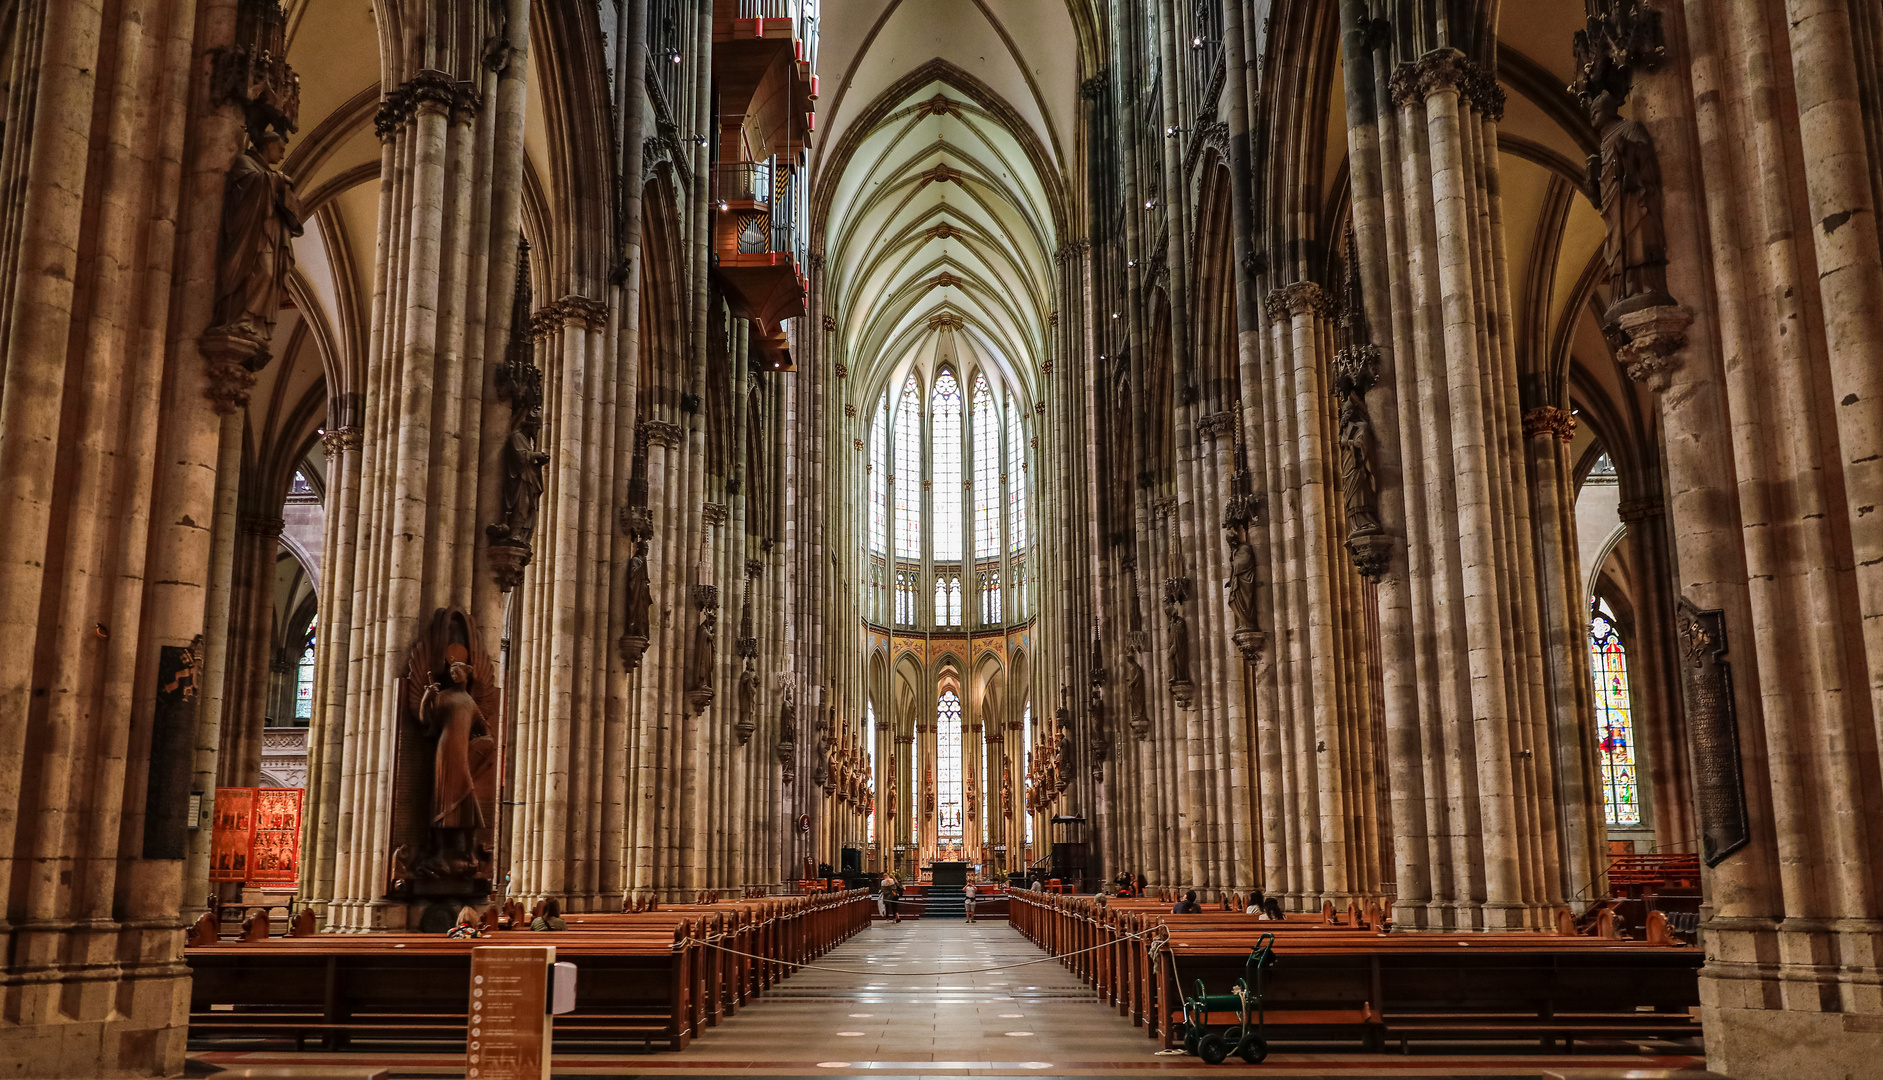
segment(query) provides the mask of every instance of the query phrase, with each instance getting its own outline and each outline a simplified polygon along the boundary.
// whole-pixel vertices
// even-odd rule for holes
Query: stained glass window
[[[962,837],[962,741],[961,704],[956,691],[948,690],[941,694],[938,705],[937,724],[938,746],[937,791],[938,811],[938,838],[941,842],[960,844]]]
[[[947,615],[948,609],[948,596],[945,577],[938,576],[935,581],[934,588],[934,604],[935,620],[938,625],[948,625]]]
[[[1009,512],[1009,551],[1015,553],[1023,552],[1026,542],[1026,508],[1025,479],[1021,449],[1024,433],[1018,412],[1014,409],[1012,396],[1008,394],[1008,460],[1007,477]]]
[[[920,538],[921,445],[922,441],[920,397],[915,379],[912,375],[906,382],[900,400],[895,419],[895,455],[893,480],[895,553],[899,558],[921,558]]]
[[[869,552],[881,554],[884,550],[886,541],[888,404],[886,390],[881,396],[876,417],[871,426],[868,491],[869,511]]]
[[[997,625],[1001,619],[1000,571],[997,566],[989,566],[980,572],[981,620],[985,625]]]
[[[1642,824],[1626,656],[1612,614],[1606,602],[1597,597],[1591,608],[1590,646],[1594,683],[1605,818],[1609,826],[1634,827]]]
[[[314,643],[318,624],[318,615],[310,622],[303,651],[299,659],[296,674],[296,690],[294,708],[295,720],[310,721],[312,714],[315,659]]]
[[[974,432],[974,467],[973,490],[975,541],[975,558],[986,558],[998,555],[1000,544],[1000,475],[999,418],[985,374],[976,375],[972,399],[972,417]]]
[[[935,611],[934,620],[936,625],[951,627],[962,625],[963,605],[960,576],[945,574],[936,578],[934,592]]]
[[[963,529],[962,524],[962,440],[963,399],[956,378],[952,372],[944,371],[937,377],[932,397],[933,557],[937,562],[956,561],[962,558]]]

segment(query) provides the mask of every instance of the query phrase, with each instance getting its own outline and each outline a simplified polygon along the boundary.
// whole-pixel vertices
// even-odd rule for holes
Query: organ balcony
[[[816,0],[715,0],[713,22],[713,75],[718,87],[721,130],[740,130],[754,157],[777,157],[798,163],[814,132],[817,89],[816,65],[818,22]]]
[[[758,323],[755,337],[770,371],[796,370],[782,322],[806,314],[806,233],[801,224],[805,210],[802,171],[778,158],[765,161],[721,162],[713,176],[715,207],[713,241],[718,277],[735,313]]]

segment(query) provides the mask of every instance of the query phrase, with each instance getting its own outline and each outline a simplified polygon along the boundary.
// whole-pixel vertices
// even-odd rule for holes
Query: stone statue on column
[[[271,358],[269,347],[294,263],[292,240],[304,234],[303,207],[290,177],[279,168],[286,155],[286,140],[277,130],[263,129],[226,172],[216,269],[216,292],[211,324],[201,343],[210,360],[233,363],[249,372],[259,371]]]
[[[637,537],[634,555],[630,557],[626,568],[623,636],[620,645],[623,659],[630,673],[636,670],[648,645],[652,602],[651,578],[648,567],[648,543],[645,537]]]
[[[1189,709],[1194,705],[1195,686],[1192,675],[1191,646],[1184,606],[1189,594],[1189,582],[1187,578],[1169,578],[1164,583],[1164,606],[1167,620],[1168,656],[1170,667],[1169,687],[1180,708]]]
[[[501,521],[488,529],[493,544],[528,548],[532,539],[544,486],[544,469],[551,455],[538,449],[542,416],[540,403],[526,400],[518,402],[512,413],[512,423],[503,450],[502,502],[503,514]]]
[[[1127,652],[1125,658],[1127,720],[1135,736],[1141,741],[1148,739],[1151,728],[1147,707],[1147,694],[1145,682],[1145,672],[1134,654]]]
[[[1606,89],[1596,95],[1590,105],[1591,118],[1600,136],[1600,152],[1589,159],[1591,187],[1599,194],[1601,211],[1606,227],[1604,257],[1610,294],[1607,322],[1616,323],[1622,315],[1647,308],[1675,304],[1666,290],[1666,241],[1663,224],[1661,172],[1652,139],[1642,122],[1619,116],[1620,99]]]
[[[752,658],[748,657],[745,662],[739,685],[739,715],[734,727],[740,745],[745,745],[755,730],[758,704],[758,679]]]
[[[1358,394],[1348,392],[1341,400],[1339,410],[1339,436],[1343,503],[1350,534],[1380,531],[1377,513],[1377,483],[1371,459],[1373,436],[1370,418]]]
[[[717,609],[708,607],[701,614],[694,636],[688,685],[691,691],[711,690],[713,685],[713,670],[716,654]]]

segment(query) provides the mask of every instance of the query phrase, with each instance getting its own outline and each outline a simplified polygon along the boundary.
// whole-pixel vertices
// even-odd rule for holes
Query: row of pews
[[[1703,951],[1677,943],[1661,924],[1648,942],[1570,933],[1394,932],[1377,908],[1290,915],[1283,921],[1262,921],[1239,910],[1207,910],[1201,914],[1172,915],[1170,901],[1074,897],[1015,892],[1010,924],[1090,984],[1102,1002],[1115,1007],[1168,1049],[1183,1041],[1183,998],[1196,995],[1199,979],[1211,994],[1226,994],[1243,974],[1251,950],[1263,933],[1273,933],[1276,962],[1267,972],[1265,1020],[1271,1042],[1356,1043],[1371,1051],[1418,1042],[1525,1041],[1567,1050],[1578,1040],[1699,1038],[1697,975]],[[1235,1024],[1235,1015],[1210,1014],[1210,1025]]]
[[[189,1038],[197,1046],[233,1039],[291,1039],[299,1051],[311,1042],[332,1050],[363,1039],[405,1043],[462,1043],[466,1033],[471,949],[485,945],[553,945],[558,959],[575,963],[578,971],[576,1010],[553,1018],[556,1045],[684,1047],[694,1036],[753,1001],[796,971],[868,925],[874,904],[862,889],[800,896],[713,900],[612,913],[570,914],[565,931],[527,932],[528,916],[517,907],[502,918],[492,909],[481,939],[453,939],[440,934],[314,934],[308,921],[287,937],[271,937],[251,924],[237,940],[223,940],[215,927],[199,924],[185,953],[193,974]]]

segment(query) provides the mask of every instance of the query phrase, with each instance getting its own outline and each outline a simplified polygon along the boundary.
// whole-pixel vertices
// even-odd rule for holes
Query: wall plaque
[[[198,635],[189,647],[163,646],[159,655],[158,682],[150,748],[143,855],[147,859],[183,859],[188,851],[188,831],[197,828],[200,794],[191,792],[202,636]]]
[[[1693,770],[1696,807],[1701,829],[1705,862],[1711,868],[1748,843],[1749,830],[1730,665],[1725,658],[1728,648],[1723,612],[1719,609],[1701,610],[1683,596],[1678,600],[1677,629],[1682,658],[1682,687]]]
[[[513,946],[479,946],[472,949],[471,979],[466,1048],[466,1075],[469,1080],[550,1080],[551,1020],[548,1004],[548,976],[556,954],[553,947]]]

